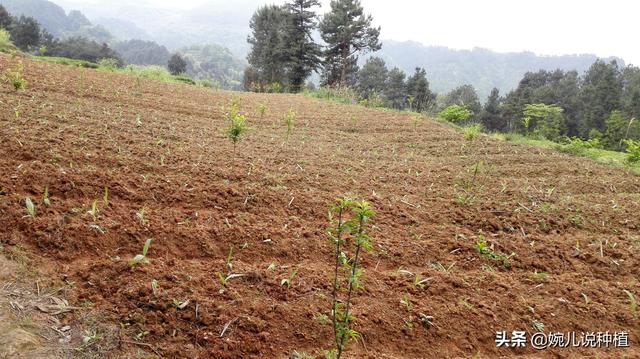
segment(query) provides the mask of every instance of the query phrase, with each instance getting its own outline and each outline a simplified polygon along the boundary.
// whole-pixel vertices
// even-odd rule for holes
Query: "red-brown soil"
[[[332,345],[331,327],[316,320],[317,314],[329,314],[332,248],[325,234],[328,207],[337,196],[348,194],[368,200],[376,211],[371,230],[375,251],[364,256],[364,289],[355,296],[356,327],[364,340],[349,344],[347,358],[460,358],[533,357],[640,357],[640,321],[623,289],[640,296],[640,178],[622,170],[548,150],[502,142],[483,135],[471,142],[451,126],[425,119],[415,129],[408,114],[349,106],[292,95],[268,95],[217,91],[193,86],[137,81],[131,76],[0,56],[0,73],[23,61],[28,88],[17,92],[4,82],[0,89],[0,242],[7,248],[22,247],[40,272],[67,287],[71,303],[105,313],[104,320],[118,326],[121,342],[99,356],[120,358],[133,349],[168,358],[287,358],[294,350],[319,356]],[[533,334],[532,320],[543,322],[547,332],[629,331],[630,349],[559,349],[543,351],[495,348],[495,331],[524,330]],[[237,94],[252,130],[240,141],[234,161],[232,145],[224,134],[224,109]],[[474,185],[475,199],[466,205],[455,200],[477,161],[484,163]],[[514,254],[508,266],[480,255],[474,245],[483,236],[497,253]],[[217,272],[227,272],[226,260],[233,247],[233,272],[247,275],[230,281],[222,294]],[[130,268],[126,262],[140,251],[148,238],[153,239],[147,263]],[[296,112],[295,131],[286,144],[283,117],[290,107]],[[398,269],[404,269],[430,279],[424,289],[412,287],[413,278]],[[36,202],[36,218],[26,217],[25,197]],[[433,317],[434,326],[426,330],[420,323],[419,312]],[[290,289],[279,282],[298,267]],[[99,210],[95,228],[89,211],[95,199]],[[51,205],[44,206],[41,196],[48,185]],[[262,100],[269,104],[264,119],[257,112]],[[190,302],[182,309],[175,308],[173,300]],[[155,296],[150,285],[155,278],[158,286]],[[144,208],[144,225],[136,216]],[[535,277],[533,272],[546,272],[547,278]],[[108,187],[108,206],[101,198]],[[405,295],[412,306],[400,304]],[[150,346],[126,343],[135,340]]]

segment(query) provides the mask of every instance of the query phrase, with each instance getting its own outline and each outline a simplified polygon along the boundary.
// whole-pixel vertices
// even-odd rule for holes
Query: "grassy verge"
[[[596,148],[584,148],[573,146],[570,144],[562,144],[543,139],[538,139],[512,133],[497,133],[492,135],[492,137],[499,140],[545,148],[553,149],[565,153],[581,157],[587,157],[599,163],[628,169],[638,175],[640,175],[640,164],[632,165],[626,162],[627,157],[626,153]]]
[[[105,71],[122,73],[139,77],[167,83],[183,83],[205,87],[214,88],[218,87],[213,82],[206,80],[195,80],[185,76],[180,75],[176,76],[170,74],[168,70],[162,66],[154,65],[130,65],[123,67],[115,67],[112,62],[107,61],[96,63],[82,60],[78,60],[61,57],[37,56],[32,56],[33,59],[47,62],[57,64],[81,67]]]

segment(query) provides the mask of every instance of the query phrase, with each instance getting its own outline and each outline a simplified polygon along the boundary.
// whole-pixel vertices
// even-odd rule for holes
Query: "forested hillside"
[[[474,86],[481,100],[485,101],[494,87],[505,93],[515,88],[520,80],[527,71],[544,70],[575,70],[581,73],[587,70],[598,57],[590,54],[555,56],[539,56],[531,52],[509,53],[500,53],[486,49],[476,48],[472,50],[458,50],[437,46],[426,46],[416,42],[400,42],[389,40],[383,40],[383,48],[374,55],[383,58],[390,67],[396,66],[408,73],[412,73],[417,66],[425,68],[433,90],[439,93],[447,92],[462,84],[470,84]],[[617,59],[619,65],[624,66],[624,61]]]

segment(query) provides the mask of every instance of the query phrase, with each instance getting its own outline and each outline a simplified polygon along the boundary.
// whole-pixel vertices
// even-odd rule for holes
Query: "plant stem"
[[[336,230],[336,245],[335,258],[334,277],[332,297],[332,318],[334,333],[334,337],[336,345],[338,352],[337,359],[339,359],[342,350],[339,348],[340,342],[338,335],[338,325],[336,317],[337,311],[337,299],[338,279],[338,275],[340,255],[340,249],[342,233],[342,226],[343,228],[342,218],[344,209],[340,206],[338,214],[338,222]]]
[[[351,274],[348,287],[347,293],[347,297],[345,305],[344,322],[344,327],[348,329],[349,323],[349,317],[350,301],[353,290],[353,284],[355,279],[361,246],[359,238],[361,237],[363,231],[363,227],[364,217],[360,217],[358,224],[358,229],[356,239],[356,248],[354,260],[351,266]],[[340,344],[338,350],[338,354],[337,359],[339,359],[341,353],[344,346],[345,336],[340,337]]]

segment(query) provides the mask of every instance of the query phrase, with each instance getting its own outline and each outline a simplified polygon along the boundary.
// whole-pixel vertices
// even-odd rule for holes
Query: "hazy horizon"
[[[605,58],[614,56],[621,58],[628,64],[640,65],[640,47],[627,45],[633,43],[636,32],[634,16],[640,9],[640,5],[628,3],[622,0],[614,0],[607,2],[606,6],[588,2],[539,0],[534,7],[518,2],[499,0],[479,2],[471,0],[455,0],[444,2],[428,2],[405,0],[398,0],[391,3],[385,0],[362,0],[365,11],[373,16],[375,24],[382,27],[381,38],[398,41],[414,41],[429,46],[442,46],[454,49],[465,50],[483,48],[499,52],[532,52],[541,56],[592,54]],[[159,10],[189,11],[208,4],[216,4],[229,10],[230,4],[240,12],[252,13],[259,6],[266,4],[280,4],[285,0],[245,0],[235,1],[231,4],[217,0],[148,0],[136,2],[120,1],[91,0],[79,2],[72,0],[53,1],[64,7],[66,11],[77,9],[82,11],[104,5],[109,8],[124,7],[152,7]],[[318,11],[321,15],[329,9],[330,0],[321,0],[323,7]]]

